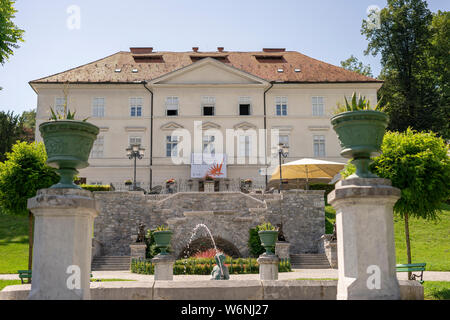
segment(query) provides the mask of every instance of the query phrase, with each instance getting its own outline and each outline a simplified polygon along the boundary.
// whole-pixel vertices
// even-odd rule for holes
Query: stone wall
[[[100,208],[100,215],[95,219],[94,228],[94,237],[101,244],[101,255],[130,255],[130,248],[131,236],[137,234],[138,224],[143,223],[147,228],[154,228],[162,224],[168,224],[174,231],[172,242],[172,247],[176,256],[185,248],[196,225],[202,223],[208,226],[213,236],[229,242],[237,248],[242,256],[248,256],[247,244],[249,233],[249,229],[265,221],[269,221],[275,225],[283,221],[283,230],[286,238],[290,243],[291,253],[313,253],[318,252],[318,241],[325,232],[325,224],[323,191],[289,190],[280,194],[255,195],[232,192],[202,193],[194,192],[182,192],[170,195],[145,195],[141,192],[93,192]],[[208,234],[202,229],[192,238],[195,240]]]

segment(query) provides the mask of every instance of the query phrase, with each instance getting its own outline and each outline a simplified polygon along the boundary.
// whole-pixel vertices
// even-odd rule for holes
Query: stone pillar
[[[137,242],[130,244],[130,253],[131,259],[139,259],[144,260],[146,256],[146,248],[147,248],[146,244],[141,242],[139,243],[135,243]]]
[[[28,207],[33,213],[35,217],[34,245],[33,252],[32,281],[31,289],[28,299],[35,300],[82,300],[90,299],[90,281],[92,246],[93,222],[98,213],[92,193],[86,190],[61,188],[43,189],[38,191],[36,197],[28,199]]]
[[[336,210],[336,224],[339,278],[338,283],[337,299],[344,300],[387,299],[400,299],[400,293],[398,281],[396,275],[396,262],[394,242],[393,211],[394,204],[400,197],[400,190],[392,187],[390,180],[375,178],[351,178],[337,183],[334,191],[329,194],[328,201]]]
[[[204,192],[211,193],[211,192],[215,192],[214,189],[214,185],[215,185],[214,181],[205,181],[204,184]]]
[[[163,255],[159,254],[156,256],[151,260],[155,267],[154,272],[154,280],[173,280],[173,268],[175,260],[172,256],[168,255]]]
[[[275,254],[281,259],[289,259],[290,257],[290,243],[286,241],[277,241],[275,245]]]
[[[275,255],[271,255],[261,254],[257,260],[257,261],[259,265],[259,272],[260,280],[278,280],[278,274],[279,258]]]

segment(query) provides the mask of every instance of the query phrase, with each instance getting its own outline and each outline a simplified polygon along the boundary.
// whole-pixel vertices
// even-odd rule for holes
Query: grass
[[[28,216],[20,215],[14,215],[2,214],[0,210],[0,274],[6,274],[17,273],[17,270],[24,270],[28,269]]]
[[[424,289],[424,299],[427,300],[450,300],[450,282],[442,281],[426,281],[423,283]]]
[[[7,286],[14,285],[19,285],[21,284],[21,280],[0,280],[0,291]]]
[[[442,206],[443,211],[438,221],[428,221],[421,219],[410,218],[409,224],[412,256],[412,263],[427,262],[426,270],[431,271],[450,271],[450,205],[444,203]],[[398,264],[407,263],[406,246],[404,231],[404,220],[395,214],[394,219],[394,224],[396,255]],[[335,210],[330,206],[326,206],[326,227],[327,233],[332,233],[332,226],[335,220]],[[331,225],[331,231],[328,230]]]

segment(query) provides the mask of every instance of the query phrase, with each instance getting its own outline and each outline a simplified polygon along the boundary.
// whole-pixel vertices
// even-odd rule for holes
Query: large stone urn
[[[82,189],[73,183],[74,177],[78,172],[77,169],[88,167],[88,158],[94,142],[99,132],[99,128],[96,126],[87,122],[72,120],[59,120],[57,121],[51,121],[42,123],[39,127],[40,132],[43,138],[46,151],[48,157],[47,164],[52,167],[57,168],[57,171],[60,176],[60,181],[50,188],[67,188]]]
[[[356,172],[351,178],[357,177],[362,178],[374,178],[378,177],[369,171],[370,157],[378,155],[380,150],[384,135],[388,122],[388,116],[382,112],[370,110],[363,110],[361,111],[351,111],[338,114],[331,118],[331,123],[338,137],[342,149],[340,155],[346,158],[353,158],[352,162],[356,168]]]

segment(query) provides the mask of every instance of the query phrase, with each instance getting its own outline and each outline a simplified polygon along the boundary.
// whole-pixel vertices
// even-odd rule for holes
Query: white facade
[[[381,82],[337,83],[284,83],[265,80],[211,58],[206,58],[192,64],[151,80],[132,83],[71,83],[68,87],[68,107],[76,112],[77,119],[89,118],[90,122],[100,127],[100,133],[89,159],[90,167],[80,170],[79,177],[85,177],[88,183],[123,185],[125,180],[133,179],[133,161],[128,159],[125,150],[130,143],[140,143],[145,149],[143,160],[137,160],[137,182],[147,190],[150,186],[163,185],[167,179],[174,178],[178,181],[188,181],[191,173],[190,160],[184,164],[176,165],[170,156],[178,141],[172,137],[175,129],[187,129],[194,139],[194,131],[202,129],[203,133],[197,146],[192,139],[191,151],[182,156],[190,159],[190,152],[200,153],[204,150],[227,154],[227,178],[234,180],[251,178],[256,186],[265,187],[266,177],[259,170],[271,164],[271,129],[279,129],[280,141],[289,145],[289,155],[285,162],[307,157],[346,162],[339,154],[340,148],[336,135],[331,126],[330,119],[338,102],[343,102],[344,96],[350,97],[354,91],[367,97],[372,104],[376,104],[377,91],[381,86]],[[51,106],[57,108],[64,96],[62,83],[31,82],[38,95],[37,126],[49,118]],[[227,149],[227,129],[240,130],[255,130],[259,136],[259,129],[268,129],[266,137],[235,138],[233,152]],[[249,159],[243,164],[237,162],[250,153],[256,148],[259,155],[256,163],[251,164]],[[223,137],[223,150],[219,149],[220,133]],[[37,128],[36,138],[39,142],[41,138]]]

